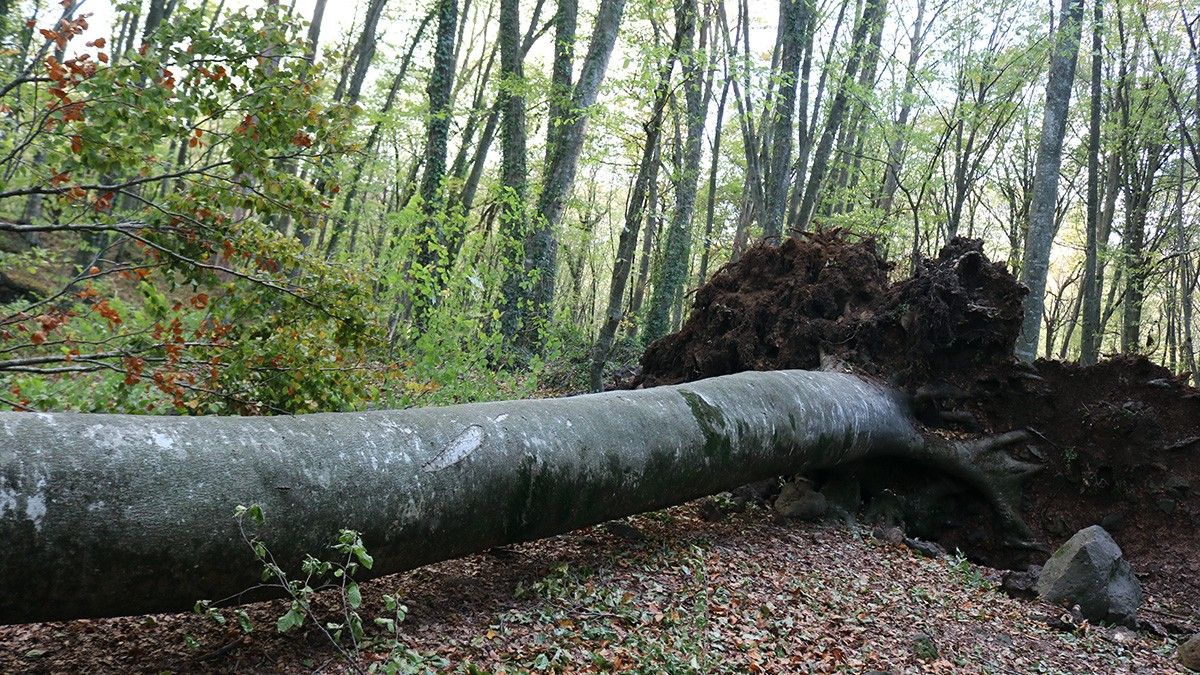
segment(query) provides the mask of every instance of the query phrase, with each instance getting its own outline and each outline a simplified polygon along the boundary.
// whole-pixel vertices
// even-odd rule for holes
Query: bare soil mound
[[[1166,370],[1141,357],[1119,357],[1088,367],[1048,360],[1025,366],[1012,358],[1025,290],[1002,264],[987,260],[980,241],[956,238],[934,259],[922,260],[913,276],[888,284],[889,268],[870,239],[853,242],[837,231],[774,246],[758,245],[720,271],[697,293],[694,309],[681,330],[648,346],[636,385],[654,386],[749,370],[836,367],[887,380],[912,395],[918,416],[939,433],[980,435],[1027,428],[1035,439],[1023,452],[1046,467],[1027,486],[1023,509],[1028,523],[1042,542],[1053,548],[1081,527],[1100,523],[1112,532],[1153,595],[1200,618],[1200,397],[1200,393]],[[857,467],[867,499],[885,489],[908,494],[927,516],[918,529],[993,565],[1017,566],[1046,556],[999,546],[982,503],[961,491],[941,487],[931,492],[927,472]]]

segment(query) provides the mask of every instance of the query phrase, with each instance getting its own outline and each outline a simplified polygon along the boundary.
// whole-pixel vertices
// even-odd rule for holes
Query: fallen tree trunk
[[[897,455],[925,462],[964,479],[989,497],[1006,525],[1020,534],[1016,492],[1029,467],[996,450],[1021,438],[1017,434],[988,444],[954,444],[921,434],[900,393],[856,376],[831,372],[779,371],[735,374],[682,385],[563,398],[471,404],[411,410],[252,418],[0,413],[0,623],[147,613],[190,608],[197,599],[230,596],[257,583],[258,569],[233,517],[234,506],[260,504],[267,519],[261,535],[281,564],[296,564],[306,552],[323,557],[340,528],[358,529],[376,561],[371,575],[387,574],[505,544],[545,537],[615,518],[668,506],[765,478],[832,466],[872,456]]]

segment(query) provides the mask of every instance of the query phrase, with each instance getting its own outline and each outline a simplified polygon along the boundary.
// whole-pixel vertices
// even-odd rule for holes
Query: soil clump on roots
[[[631,386],[658,386],[750,370],[833,368],[883,380],[910,394],[916,415],[932,434],[966,439],[1024,429],[1031,439],[1012,454],[1043,466],[1025,485],[1021,511],[1042,550],[1014,549],[1003,544],[986,502],[946,476],[888,459],[813,476],[819,483],[850,474],[860,484],[866,512],[883,496],[898,502],[905,528],[994,566],[1016,567],[1043,562],[1049,552],[1082,527],[1100,523],[1114,535],[1145,586],[1153,604],[1167,609],[1163,623],[1200,624],[1200,410],[1200,391],[1145,357],[1114,357],[1090,367],[1045,359],[1028,366],[1012,358],[1026,290],[1002,264],[986,259],[981,241],[956,237],[933,259],[920,260],[913,275],[890,283],[891,268],[869,238],[855,241],[836,231],[787,240],[779,246],[759,244],[717,272],[696,294],[691,314],[680,330],[651,344],[644,354],[641,372]]]

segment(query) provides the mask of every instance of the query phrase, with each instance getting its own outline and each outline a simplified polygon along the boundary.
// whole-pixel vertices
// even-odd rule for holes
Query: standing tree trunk
[[[613,267],[607,310],[593,350],[589,377],[591,391],[603,391],[603,370],[610,352],[623,314],[624,296],[636,250],[639,229],[644,216],[648,190],[652,179],[656,176],[655,166],[666,105],[670,94],[670,83],[675,61],[688,40],[687,23],[682,22],[677,25],[672,50],[660,71],[650,119],[645,125],[646,139],[631,193]]]
[[[426,127],[425,165],[420,187],[424,218],[418,244],[417,263],[424,267],[430,277],[428,284],[429,297],[417,300],[416,304],[420,309],[419,318],[433,304],[436,285],[433,280],[439,273],[439,258],[443,257],[446,234],[443,217],[445,198],[443,180],[446,171],[451,113],[450,105],[455,68],[455,35],[457,11],[457,0],[438,0],[438,24],[434,52],[434,64],[429,76],[427,91],[429,106]]]
[[[1055,217],[1061,156],[1070,98],[1080,41],[1083,0],[1063,0],[1060,23],[1053,42],[1045,106],[1035,174],[1030,217],[1021,273],[1022,282],[1031,290],[1026,299],[1021,333],[1014,351],[1019,359],[1030,363],[1036,356],[1039,338],[1051,247],[1055,231]]]
[[[306,58],[310,65],[315,64],[318,48],[320,35],[323,22],[323,15],[327,4],[327,0],[316,0],[307,36],[307,49]]]
[[[335,101],[345,99],[351,106],[358,102],[367,73],[373,61],[378,41],[376,35],[386,2],[386,0],[369,0],[362,28],[356,45],[353,52],[356,56],[352,73],[348,81],[344,80],[338,83],[347,85],[344,91],[339,87],[334,94]]]
[[[550,152],[552,157],[545,174],[534,221],[524,242],[524,269],[528,276],[533,276],[531,288],[526,292],[523,285],[519,297],[506,297],[504,312],[518,314],[514,321],[520,326],[516,346],[522,353],[538,353],[541,348],[538,338],[541,329],[550,317],[556,282],[558,241],[555,231],[563,216],[573,183],[584,141],[588,118],[587,109],[595,103],[616,39],[626,0],[601,0],[597,13],[589,47],[558,138]]]
[[[1181,328],[1180,343],[1182,368],[1191,375],[1193,381],[1200,382],[1200,373],[1197,373],[1197,365],[1194,344],[1193,321],[1193,298],[1196,288],[1196,282],[1193,276],[1189,243],[1184,224],[1184,171],[1185,167],[1184,150],[1184,140],[1180,139],[1179,172],[1176,199],[1177,221],[1176,226],[1177,246],[1179,253],[1178,263],[1179,269],[1179,291],[1181,303],[1181,313],[1180,320]]]
[[[499,33],[501,60],[501,78],[499,98],[502,115],[501,137],[502,141],[501,182],[503,193],[500,206],[501,239],[509,254],[505,256],[509,263],[504,283],[504,298],[519,296],[519,285],[523,280],[516,271],[520,259],[515,248],[525,233],[527,218],[526,196],[527,170],[523,60],[524,56],[521,46],[520,0],[500,0]],[[502,332],[509,341],[517,334],[516,312],[503,312],[502,317]]]
[[[541,538],[615,518],[672,505],[762,479],[882,456],[899,456],[947,471],[989,498],[1007,529],[1020,535],[1019,482],[1032,468],[997,450],[1004,443],[964,444],[921,435],[900,393],[853,375],[827,372],[779,371],[742,373],[675,386],[556,399],[482,403],[410,410],[248,418],[0,413],[0,473],[9,507],[0,512],[0,624],[186,610],[201,598],[231,597],[257,584],[260,572],[233,516],[236,505],[259,505],[266,519],[257,534],[286,572],[297,571],[305,554],[321,556],[343,527],[359,531],[375,562],[361,577],[389,574],[500,545]]]
[[[867,39],[873,32],[877,23],[884,20],[886,0],[866,0],[861,16],[851,39],[850,50],[845,69],[831,104],[826,124],[814,155],[812,165],[799,206],[795,229],[801,231],[808,228],[817,207],[832,151],[833,143],[843,122],[852,86],[865,52]]]
[[[578,0],[558,0],[554,19],[555,37],[551,70],[551,85],[548,101],[545,166],[550,166],[555,150],[558,146],[563,126],[569,121],[567,118],[572,92],[574,61],[574,50],[577,28]]]
[[[1085,366],[1097,363],[1100,348],[1099,327],[1101,292],[1098,270],[1099,264],[1099,233],[1101,210],[1100,187],[1100,140],[1102,117],[1102,104],[1101,93],[1102,79],[1103,17],[1102,0],[1094,0],[1092,34],[1088,160],[1087,209],[1086,229],[1085,262],[1082,292],[1082,314],[1080,362]]]
[[[676,20],[685,24],[681,50],[687,55],[681,73],[686,112],[686,136],[676,192],[675,208],[667,234],[662,270],[652,292],[642,340],[648,344],[669,332],[671,309],[680,297],[686,281],[690,256],[691,228],[696,199],[707,108],[703,93],[702,65],[704,48],[703,40],[697,48],[695,40],[698,4],[696,0],[686,0]]]
[[[718,170],[721,158],[721,136],[725,107],[730,86],[730,81],[727,77],[723,85],[721,96],[718,101],[714,126],[714,133],[711,149],[712,155],[709,174],[704,236],[702,242],[703,246],[697,278],[697,287],[702,286],[708,278],[709,262],[713,245],[712,241],[715,212]]]
[[[658,178],[658,174],[661,163],[661,141],[655,147],[648,187],[646,223],[646,231],[642,239],[637,278],[630,303],[629,315],[636,316],[641,312],[649,282],[651,264],[654,249],[661,227]],[[636,337],[638,330],[638,323],[634,320],[629,331],[630,337]]]
[[[901,96],[899,113],[893,127],[894,136],[889,144],[882,188],[878,202],[878,206],[885,218],[890,215],[896,192],[899,186],[899,179],[904,156],[910,116],[914,105],[913,100],[917,77],[917,67],[923,51],[924,39],[932,23],[924,24],[924,16],[927,0],[918,0],[909,47],[909,54]]]
[[[809,12],[808,0],[780,0],[779,6],[780,36],[780,64],[777,76],[777,88],[772,107],[772,146],[765,203],[766,210],[763,221],[763,237],[769,241],[778,241],[782,234],[787,211],[787,201],[791,165],[793,117],[802,56],[802,40],[807,28]]]

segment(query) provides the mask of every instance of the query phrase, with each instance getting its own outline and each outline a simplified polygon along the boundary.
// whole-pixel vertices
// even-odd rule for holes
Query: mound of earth
[[[741,259],[724,267],[697,293],[694,308],[681,330],[648,346],[636,386],[659,386],[748,370],[836,368],[886,380],[911,394],[918,416],[936,433],[971,437],[1025,428],[1035,440],[1019,452],[1046,467],[1027,483],[1023,512],[1036,537],[1050,549],[1084,526],[1100,524],[1113,533],[1153,597],[1200,619],[1200,418],[1200,391],[1144,357],[1117,357],[1089,367],[1053,361],[1020,364],[1012,356],[1026,291],[1002,264],[987,260],[980,241],[954,238],[935,259],[922,260],[913,276],[889,284],[890,269],[870,239],[852,241],[838,231],[750,249]],[[876,462],[870,466],[849,467],[867,500],[889,492],[900,497],[910,528],[990,564],[1014,567],[1043,560],[1048,552],[1006,549],[994,535],[986,504],[952,481],[923,468]]]

